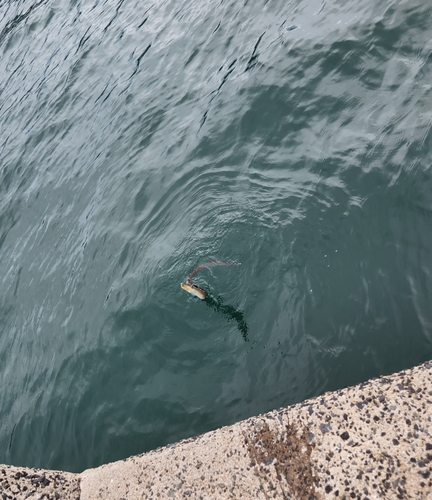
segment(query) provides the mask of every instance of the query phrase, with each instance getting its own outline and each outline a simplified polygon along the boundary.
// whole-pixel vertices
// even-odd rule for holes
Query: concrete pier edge
[[[72,499],[77,500],[166,499],[269,499],[273,498],[319,500],[327,498],[369,500],[381,498],[390,499],[432,499],[432,361],[416,367],[317,397],[292,406],[276,410],[143,454],[88,470],[78,474],[5,465],[0,466],[0,500],[19,499]]]

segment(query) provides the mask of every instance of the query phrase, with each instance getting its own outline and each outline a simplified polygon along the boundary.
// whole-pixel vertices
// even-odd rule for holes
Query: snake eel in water
[[[193,276],[203,269],[214,266],[221,265],[229,266],[236,265],[240,265],[240,263],[230,261],[226,262],[218,260],[214,260],[216,261],[212,261],[200,264],[192,270],[186,278],[186,280],[180,284],[181,288],[187,292],[197,297],[203,301],[206,297],[206,291],[203,289],[193,284],[191,280]]]

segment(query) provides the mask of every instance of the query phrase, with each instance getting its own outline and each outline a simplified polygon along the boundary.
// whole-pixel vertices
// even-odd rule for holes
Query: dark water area
[[[192,1],[38,1],[4,1],[0,6],[0,382],[0,463],[78,471],[139,453],[260,413],[417,364],[432,357],[432,94],[432,4],[427,1]],[[240,262],[241,266],[208,268],[195,275],[194,282],[210,294],[204,302],[184,292],[179,285],[197,264],[216,259]]]

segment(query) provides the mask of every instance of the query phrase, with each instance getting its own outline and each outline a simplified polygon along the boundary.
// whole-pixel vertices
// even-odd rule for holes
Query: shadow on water
[[[204,300],[206,304],[217,312],[222,314],[228,318],[228,321],[234,321],[237,323],[237,327],[241,333],[244,341],[249,342],[248,333],[249,328],[244,318],[243,312],[230,305],[224,304],[223,300],[220,296],[214,297],[207,294]]]

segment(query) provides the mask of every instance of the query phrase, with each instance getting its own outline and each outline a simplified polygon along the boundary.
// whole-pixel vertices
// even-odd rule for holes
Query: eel
[[[214,261],[203,263],[193,269],[186,278],[186,280],[180,284],[181,288],[196,297],[206,302],[206,305],[227,317],[228,321],[236,321],[238,329],[241,333],[244,341],[249,342],[248,333],[249,327],[245,320],[243,312],[230,305],[224,304],[222,297],[214,297],[206,292],[205,290],[193,284],[191,278],[202,269],[218,265],[225,265],[229,266],[234,265],[240,265],[240,263],[231,261],[226,262],[218,260]]]
[[[225,261],[216,260],[214,261],[207,262],[200,264],[191,271],[186,278],[185,282],[182,282],[180,285],[182,289],[195,296],[202,300],[206,299],[206,291],[199,287],[193,284],[191,280],[193,276],[203,269],[214,266],[221,265],[231,266],[232,265],[240,265],[240,263],[229,261],[225,262]]]
[[[182,282],[180,285],[182,289],[195,296],[202,300],[206,299],[206,291],[201,288],[191,283],[186,281],[187,282]]]

